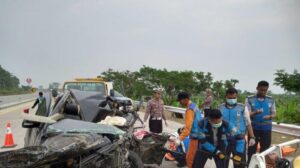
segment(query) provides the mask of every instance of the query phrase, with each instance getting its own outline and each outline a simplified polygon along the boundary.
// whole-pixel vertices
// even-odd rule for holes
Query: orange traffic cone
[[[7,126],[7,133],[6,133],[4,145],[3,144],[2,148],[11,148],[16,146],[18,145],[14,144],[13,135],[11,131],[11,126],[10,122],[8,122],[6,128]]]

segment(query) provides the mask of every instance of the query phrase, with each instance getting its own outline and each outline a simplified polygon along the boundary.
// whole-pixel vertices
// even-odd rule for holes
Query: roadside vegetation
[[[6,95],[23,94],[30,93],[30,89],[32,89],[28,86],[20,86],[20,82],[18,78],[11,73],[7,71],[0,65],[0,95]]]
[[[106,80],[114,82],[114,88],[123,94],[136,100],[142,100],[146,101],[151,97],[153,88],[160,87],[164,89],[163,99],[166,105],[179,106],[178,102],[176,102],[176,96],[181,91],[186,91],[191,94],[192,100],[200,106],[205,98],[205,91],[207,88],[211,88],[214,94],[214,99],[213,108],[224,102],[225,92],[227,88],[234,87],[240,82],[236,79],[229,79],[224,81],[216,80],[215,81],[211,73],[188,71],[169,71],[165,69],[157,69],[146,66],[144,66],[137,71],[132,72],[130,71],[117,71],[110,69],[102,73],[102,75]],[[283,88],[287,92],[283,94],[273,94],[270,90],[269,94],[275,98],[277,110],[277,117],[274,119],[278,122],[291,123],[296,124],[296,123],[300,124],[300,74],[295,70],[291,75],[283,70],[279,70],[274,73],[274,84]],[[239,90],[239,95],[238,102],[244,103],[247,96],[255,94],[256,93],[243,90]]]
[[[133,99],[146,101],[151,98],[153,88],[160,87],[164,89],[163,96],[166,105],[179,106],[178,102],[176,100],[177,94],[181,91],[186,91],[191,94],[192,100],[197,103],[200,107],[205,97],[205,91],[207,88],[211,88],[214,94],[214,99],[213,108],[224,102],[226,88],[235,87],[239,80],[235,79],[230,79],[223,81],[215,80],[210,72],[180,71],[170,71],[166,69],[158,69],[146,66],[142,66],[138,71],[130,72],[132,71],[117,71],[109,69],[101,74],[108,81],[114,82],[114,89],[119,91],[124,95]],[[288,73],[283,70],[279,70],[274,73],[274,84],[283,88],[286,92],[283,94],[274,94],[270,91],[269,95],[271,95],[275,98],[277,110],[277,117],[274,119],[278,122],[300,124],[300,74],[296,70],[292,73]],[[19,79],[14,75],[6,70],[0,65],[0,96],[31,93],[31,87],[20,85]],[[238,102],[244,103],[247,96],[255,94],[256,93],[243,90],[238,90],[239,92]],[[48,88],[55,87],[59,83],[51,83]]]

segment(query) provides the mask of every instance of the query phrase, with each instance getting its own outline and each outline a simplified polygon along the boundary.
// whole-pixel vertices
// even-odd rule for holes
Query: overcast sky
[[[41,85],[48,86],[49,82],[57,81],[59,82],[76,77],[93,77],[110,68],[117,70],[137,70],[144,65],[171,70],[189,70],[211,72],[215,80],[223,80],[234,78],[239,80],[238,89],[253,91],[258,81],[263,79],[273,83],[274,75],[277,69],[284,69],[291,73],[295,69],[300,70],[300,0],[294,0],[188,0],[59,0],[0,0],[0,65],[20,78],[23,85],[27,77],[31,77],[35,86]],[[271,86],[271,91],[279,93],[284,91],[278,87]]]

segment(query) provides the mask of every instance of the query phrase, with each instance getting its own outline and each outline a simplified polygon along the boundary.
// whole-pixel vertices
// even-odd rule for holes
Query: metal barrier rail
[[[300,138],[300,127],[299,125],[287,124],[281,123],[279,124],[275,122],[273,122],[272,125],[273,126],[272,131],[275,132],[287,135],[296,136],[294,137]],[[175,107],[171,106],[164,106],[166,110],[170,112],[175,113],[185,114],[186,109],[184,108]],[[147,106],[147,103],[143,102],[143,106]],[[135,101],[135,103],[140,103],[137,101]]]
[[[283,158],[287,156],[284,156],[282,151],[283,147],[292,146],[297,146],[296,151],[298,147],[299,148],[300,143],[300,139],[296,139],[276,145],[269,148],[261,153],[257,153],[252,156],[249,166],[250,167],[265,168],[267,164],[266,161],[265,156],[271,153],[275,153],[279,158]]]

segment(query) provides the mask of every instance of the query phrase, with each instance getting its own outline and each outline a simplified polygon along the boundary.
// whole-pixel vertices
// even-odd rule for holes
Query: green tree
[[[226,80],[225,83],[222,81],[214,81],[211,73],[198,72],[190,71],[169,71],[166,69],[158,69],[147,66],[142,66],[139,70],[134,72],[126,71],[117,71],[109,69],[101,74],[108,81],[113,81],[115,90],[122,92],[126,96],[130,97],[134,99],[138,99],[144,96],[151,96],[153,88],[159,87],[164,89],[163,98],[166,104],[173,104],[176,99],[177,94],[181,91],[185,91],[191,94],[193,100],[199,102],[201,94],[206,88],[211,88],[215,94],[217,99],[221,99],[223,100],[225,92],[226,87],[234,87],[239,81],[235,79]]]
[[[281,87],[285,90],[290,92],[294,92],[299,94],[300,92],[300,75],[297,70],[293,70],[295,71],[291,74],[290,74],[284,71],[286,70],[280,69],[282,70],[277,70],[276,74],[275,72],[275,76],[276,76],[274,80],[275,82],[274,84]]]
[[[231,88],[235,88],[235,86],[238,82],[239,84],[239,80],[235,79],[231,79],[229,80],[225,80],[225,83],[224,84],[226,89]]]
[[[214,93],[216,94],[214,95],[218,98],[223,98],[225,95],[225,90],[223,81],[215,81],[213,84],[212,88]]]
[[[18,78],[9,72],[7,71],[0,65],[0,89],[11,89],[18,88],[20,83]]]
[[[206,75],[204,72],[195,72],[196,81],[197,83],[196,90],[199,94],[201,91],[205,91],[205,89],[210,88],[213,83],[213,78],[211,73],[209,71]]]

